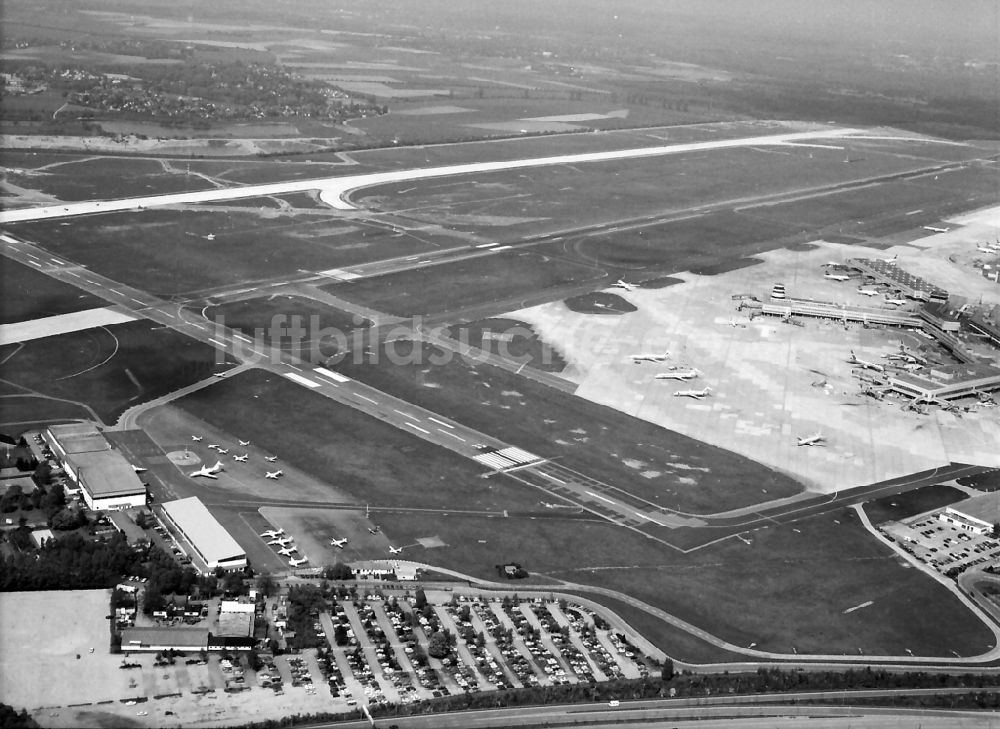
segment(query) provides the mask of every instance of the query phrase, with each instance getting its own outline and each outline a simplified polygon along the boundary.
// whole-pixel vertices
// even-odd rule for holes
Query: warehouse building
[[[108,442],[103,433],[89,422],[49,426],[45,433],[46,441],[70,478],[80,489],[88,508],[96,511],[125,509],[145,505],[147,501],[147,490],[128,460]]]
[[[191,497],[162,504],[162,513],[164,520],[178,535],[180,547],[186,551],[196,569],[204,573],[210,573],[220,568],[227,571],[244,569],[248,564],[245,552],[229,533],[211,514],[198,497]]]

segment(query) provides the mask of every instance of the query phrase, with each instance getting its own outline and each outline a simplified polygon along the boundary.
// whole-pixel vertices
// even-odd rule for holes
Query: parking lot
[[[962,571],[971,567],[1000,559],[1000,540],[984,535],[974,534],[940,520],[937,511],[902,521],[884,524],[880,528],[899,543],[902,548],[940,572],[945,573],[955,570]]]

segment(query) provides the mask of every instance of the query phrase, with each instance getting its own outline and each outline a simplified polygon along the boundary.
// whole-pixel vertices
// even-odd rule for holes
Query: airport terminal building
[[[194,566],[202,573],[210,573],[220,568],[227,571],[244,569],[248,564],[246,553],[223,526],[212,515],[198,497],[191,497],[162,504],[162,513],[164,520],[181,537],[181,545],[191,559]]]
[[[80,489],[88,508],[96,511],[124,509],[146,505],[147,489],[126,458],[109,443],[102,432],[89,422],[49,426],[45,432],[45,438],[67,474]]]

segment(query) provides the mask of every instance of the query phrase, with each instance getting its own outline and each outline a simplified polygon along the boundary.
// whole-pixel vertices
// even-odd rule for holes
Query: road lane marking
[[[466,442],[465,439],[452,432],[446,431],[439,428],[438,431],[445,435],[450,436],[462,442]]]
[[[412,428],[425,434],[429,434],[429,431],[419,426],[409,422],[405,422],[405,425],[409,426]]]
[[[428,421],[429,420],[435,423],[443,426],[450,429],[454,429],[454,426],[439,420],[434,417],[428,417]]]
[[[377,401],[358,393],[354,393],[356,396],[369,402],[373,404],[378,404]]]
[[[617,503],[610,499],[595,493],[591,491],[586,491],[586,493],[594,497],[611,504]]]

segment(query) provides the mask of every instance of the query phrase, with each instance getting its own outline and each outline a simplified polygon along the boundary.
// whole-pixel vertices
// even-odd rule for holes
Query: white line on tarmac
[[[42,264],[35,260],[32,260],[28,262],[32,263],[31,264],[36,266],[40,268]]]
[[[57,265],[62,265],[63,262],[61,260],[53,258],[50,257],[50,261]]]
[[[91,280],[87,279],[87,282],[93,285],[99,285],[98,282]]]
[[[454,426],[439,420],[434,417],[428,417],[428,421],[429,420],[435,423],[443,426],[450,429],[454,429]]]
[[[213,338],[210,338],[209,341],[210,342],[216,345],[221,348],[225,348],[226,345],[221,342],[220,342]]]
[[[166,316],[167,316],[171,318],[176,318],[174,315],[168,312],[164,311],[165,312],[161,312]]]
[[[466,442],[464,438],[462,438],[454,433],[443,430],[439,428],[438,432],[442,433],[442,434],[450,436],[462,442]]]
[[[611,504],[617,503],[610,499],[590,491],[586,491],[587,494]]]
[[[252,343],[251,339],[241,334],[235,334],[234,337],[248,343]]]
[[[546,478],[561,484],[566,484],[567,482],[550,474],[544,473],[542,475]]]
[[[111,288],[110,288],[106,289],[110,292],[120,296],[124,295],[119,291]]]
[[[128,297],[133,301],[141,305],[145,305],[144,302],[133,297]]]
[[[425,434],[429,434],[429,431],[419,426],[409,422],[405,422],[405,424],[416,430],[421,432]]]
[[[661,526],[665,526],[666,525],[651,517],[647,514],[644,514],[640,512],[633,512],[638,516],[654,523]]]
[[[75,277],[80,278],[79,274],[76,273],[71,271],[67,271],[66,274]]]
[[[378,405],[377,401],[374,400],[364,395],[358,393],[354,393],[356,396],[369,402]]]
[[[300,371],[302,371],[303,370],[299,367],[293,364],[288,364],[287,366],[293,369]]]
[[[415,420],[420,419],[408,413],[397,409],[393,409],[394,411],[395,412],[407,418],[409,418]]]

